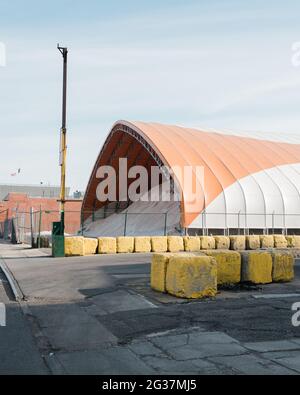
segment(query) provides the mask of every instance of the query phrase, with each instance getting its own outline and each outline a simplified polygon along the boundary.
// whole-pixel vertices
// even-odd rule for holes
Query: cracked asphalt
[[[0,274],[0,302],[6,303],[8,315],[7,327],[0,328],[0,373],[19,374],[184,374],[234,375],[249,374],[274,375],[300,375],[300,328],[292,325],[292,304],[300,301],[300,261],[296,265],[296,280],[290,284],[273,284],[265,286],[223,289],[215,299],[190,302],[154,292],[149,287],[150,255],[97,256],[62,259],[49,258],[47,250],[32,250],[19,246],[0,244],[0,255],[25,296],[25,301],[18,303],[14,301],[4,276]]]

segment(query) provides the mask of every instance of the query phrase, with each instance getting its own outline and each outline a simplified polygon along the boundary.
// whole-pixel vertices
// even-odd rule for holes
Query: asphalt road
[[[300,374],[300,328],[292,325],[292,304],[300,301],[300,261],[296,265],[296,280],[289,284],[273,284],[260,287],[247,287],[222,290],[216,299],[190,302],[152,291],[149,285],[150,255],[97,256],[62,259],[54,259],[47,256],[46,252],[25,250],[20,247],[0,246],[0,252],[26,297],[26,301],[20,305],[9,298],[9,290],[4,291],[4,283],[0,284],[0,301],[6,303],[8,311],[8,326],[0,329],[0,373],[83,374],[173,374],[182,373],[205,374]]]

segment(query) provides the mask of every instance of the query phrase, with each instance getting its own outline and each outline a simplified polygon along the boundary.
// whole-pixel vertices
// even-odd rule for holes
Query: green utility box
[[[52,232],[52,256],[55,257],[65,257],[64,233],[63,230],[62,223],[60,222],[55,222],[53,223]]]

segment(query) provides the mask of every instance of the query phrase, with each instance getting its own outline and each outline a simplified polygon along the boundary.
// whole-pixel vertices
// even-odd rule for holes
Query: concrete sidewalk
[[[223,291],[216,299],[190,302],[153,292],[149,285],[149,279],[151,255],[131,255],[97,256],[61,259],[49,258],[47,251],[31,250],[18,246],[0,244],[0,254],[23,292],[26,299],[21,305],[42,358],[52,373],[69,374],[300,374],[300,329],[292,326],[292,304],[300,301],[300,267],[297,263],[297,278],[294,283]]]

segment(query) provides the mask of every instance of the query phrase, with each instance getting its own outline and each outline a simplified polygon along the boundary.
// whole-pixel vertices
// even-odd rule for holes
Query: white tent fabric
[[[205,211],[194,220],[190,227],[193,228],[246,228],[252,229],[277,228],[300,228],[300,164],[288,165],[280,166],[258,172],[244,178],[231,185],[208,206]]]

